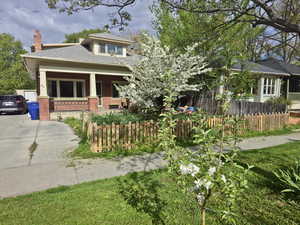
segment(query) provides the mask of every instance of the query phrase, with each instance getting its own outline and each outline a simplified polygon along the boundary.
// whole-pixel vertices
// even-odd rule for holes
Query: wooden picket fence
[[[153,142],[158,140],[159,123],[154,121],[142,121],[144,122],[139,122],[124,124],[96,125],[98,124],[89,122],[84,125],[85,130],[92,147],[91,146],[93,152],[109,151],[120,149],[131,149],[139,143]],[[240,131],[244,132],[251,131],[256,131],[260,132],[281,129],[288,124],[289,117],[289,113],[274,113],[270,114],[245,115],[241,117]],[[196,125],[196,123],[190,120],[178,120],[174,133],[178,139],[184,139],[192,137],[193,133],[193,129]],[[208,127],[214,127],[221,123],[222,119],[216,116],[212,116],[207,120]]]

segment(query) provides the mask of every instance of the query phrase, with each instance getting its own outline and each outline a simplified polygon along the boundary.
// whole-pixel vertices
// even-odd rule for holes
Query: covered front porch
[[[300,109],[300,76],[291,76],[288,81],[288,86],[287,99],[291,102],[290,109],[290,110],[294,110],[299,111]]]
[[[44,66],[40,65],[37,78],[38,89],[37,87],[40,109],[40,120],[48,120],[53,117],[49,115],[61,112],[78,112],[87,111],[97,113],[100,111],[114,109],[120,109],[126,106],[126,100],[121,98],[120,97],[115,85],[121,85],[127,82],[122,78],[129,75],[129,71],[104,70],[104,69],[79,68],[58,66]]]

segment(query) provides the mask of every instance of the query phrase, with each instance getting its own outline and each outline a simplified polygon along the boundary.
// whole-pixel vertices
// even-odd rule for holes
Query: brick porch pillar
[[[39,107],[39,114],[40,120],[50,120],[49,103],[49,97],[38,97]]]
[[[39,73],[40,78],[39,80],[40,90],[40,94],[38,98],[39,106],[39,114],[40,120],[50,120],[49,101],[49,99],[47,89],[47,84],[46,71],[40,70]]]
[[[94,113],[98,112],[98,98],[96,97],[88,97],[88,105],[89,111],[94,112]]]
[[[91,73],[90,76],[90,96],[88,97],[88,101],[89,111],[94,112],[98,112],[98,99],[96,91],[96,75],[95,73]]]

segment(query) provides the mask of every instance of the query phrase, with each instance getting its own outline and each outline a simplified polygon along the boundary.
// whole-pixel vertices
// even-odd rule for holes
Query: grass
[[[300,125],[290,125],[281,129],[269,131],[257,132],[259,131],[248,131],[244,134],[241,136],[244,138],[254,137],[263,136],[270,136],[283,135],[293,133],[298,131],[299,133]]]
[[[128,203],[120,190],[126,179],[143,187],[152,187],[151,194],[159,197],[159,201],[164,203],[159,212],[160,217],[166,225],[179,225],[198,224],[193,216],[194,212],[192,205],[185,201],[182,193],[177,190],[173,181],[164,169],[150,172],[131,174],[126,176],[69,186],[64,186],[19,197],[0,200],[0,225],[94,225],[131,225],[152,224],[151,214],[145,208],[145,212],[141,212],[132,207],[135,203]],[[275,147],[239,153],[239,162],[248,163],[255,166],[248,176],[249,188],[243,195],[236,212],[238,220],[236,224],[251,225],[293,225],[300,224],[300,203],[286,198],[280,193],[280,189],[276,184],[276,179],[272,172],[277,169],[291,165],[300,152],[300,142],[294,142]],[[223,221],[218,219],[212,212],[208,212],[208,219],[207,224],[214,225],[224,225]],[[223,205],[226,200],[219,196],[213,199],[213,204]],[[151,185],[142,184],[151,181]],[[143,200],[138,203],[143,204]],[[157,186],[153,188],[152,184]]]

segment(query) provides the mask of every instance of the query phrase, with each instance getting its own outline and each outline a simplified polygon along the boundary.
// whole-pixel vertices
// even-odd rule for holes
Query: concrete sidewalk
[[[160,168],[166,166],[162,153],[157,153],[153,154],[147,154],[140,156],[134,156],[113,160],[102,159],[88,160],[79,160],[73,161],[69,159],[64,159],[48,161],[45,159],[45,163],[34,163],[29,166],[22,166],[13,168],[1,169],[0,172],[0,197],[10,197],[47,189],[63,185],[72,185],[84,182],[124,175],[130,172],[148,170]],[[274,146],[300,140],[300,133],[294,133],[292,134],[278,136],[258,137],[246,139],[239,144],[241,150],[245,150],[256,149]]]

